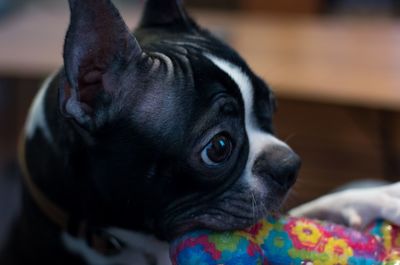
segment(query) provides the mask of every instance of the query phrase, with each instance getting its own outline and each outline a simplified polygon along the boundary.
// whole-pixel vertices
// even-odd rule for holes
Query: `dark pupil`
[[[209,148],[207,150],[207,154],[210,160],[211,160],[216,163],[220,163],[226,160],[230,154],[232,146],[231,145],[230,141],[224,136],[218,136],[214,138],[210,144]]]

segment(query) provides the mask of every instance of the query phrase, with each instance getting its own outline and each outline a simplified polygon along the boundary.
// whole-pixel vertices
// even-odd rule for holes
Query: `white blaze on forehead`
[[[43,133],[43,134],[47,141],[52,142],[53,139],[47,124],[46,118],[45,107],[45,96],[48,89],[50,82],[54,79],[55,74],[51,75],[53,76],[48,77],[44,83],[36,96],[30,109],[27,121],[25,127],[25,132],[28,139],[32,139],[38,129]]]
[[[220,58],[214,56],[210,54],[204,54],[210,60],[220,69],[228,75],[237,85],[241,93],[243,99],[245,112],[245,127],[249,142],[249,157],[243,175],[245,181],[253,188],[261,192],[265,192],[265,188],[260,185],[260,180],[252,175],[252,168],[256,158],[260,155],[265,148],[270,145],[281,145],[288,146],[276,138],[274,136],[263,131],[258,127],[257,122],[254,116],[253,102],[254,100],[254,90],[250,78],[240,67]]]
[[[245,117],[246,129],[253,129],[253,125],[254,123],[252,115],[253,109],[252,111],[253,105],[253,94],[254,94],[251,80],[239,67],[225,60],[221,59],[209,54],[206,54],[206,57],[211,60],[214,64],[228,75],[236,83],[239,88],[243,98],[245,110]]]

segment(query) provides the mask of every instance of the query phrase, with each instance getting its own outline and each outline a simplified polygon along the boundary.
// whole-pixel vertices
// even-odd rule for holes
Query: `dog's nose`
[[[253,174],[273,181],[281,187],[281,188],[288,189],[292,187],[296,181],[299,170],[301,166],[301,160],[299,156],[292,150],[286,146],[276,146],[269,148],[256,158],[256,160],[253,166]]]

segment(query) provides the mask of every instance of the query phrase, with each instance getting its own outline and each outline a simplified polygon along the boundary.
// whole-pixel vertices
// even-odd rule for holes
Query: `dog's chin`
[[[176,238],[188,232],[196,230],[210,230],[218,232],[230,231],[243,229],[247,228],[251,226],[258,220],[265,216],[260,216],[256,219],[249,219],[237,218],[232,216],[226,215],[216,215],[212,216],[200,216],[191,221],[179,224],[172,228],[166,238],[172,239]]]
[[[178,215],[175,215],[170,222],[167,221],[163,223],[162,233],[162,237],[170,241],[190,231],[205,229],[220,232],[247,229],[269,214],[274,214],[278,213],[281,205],[286,198],[287,192],[275,190],[267,194],[261,195],[258,198],[253,194],[247,199],[248,194],[227,194],[220,199],[220,201],[212,205],[201,206],[196,209],[191,209]]]

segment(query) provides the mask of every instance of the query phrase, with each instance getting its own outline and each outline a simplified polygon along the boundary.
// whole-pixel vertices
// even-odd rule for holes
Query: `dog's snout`
[[[284,189],[288,189],[293,186],[296,181],[299,170],[301,166],[301,160],[299,156],[292,150],[288,147],[284,146],[280,146],[278,147],[270,148],[269,150],[264,152],[258,156],[254,164],[253,169],[253,173],[268,180],[272,180]]]

